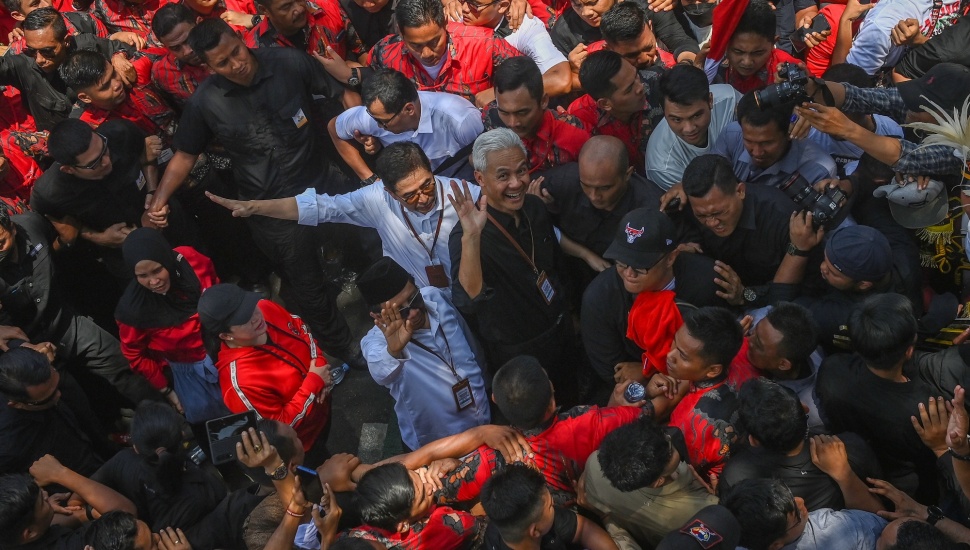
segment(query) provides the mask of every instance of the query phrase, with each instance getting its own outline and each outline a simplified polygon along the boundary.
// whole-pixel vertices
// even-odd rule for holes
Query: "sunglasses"
[[[436,182],[434,178],[429,180],[416,190],[399,196],[401,200],[408,204],[414,204],[418,201],[419,197],[431,194],[435,191],[436,186]]]
[[[73,165],[75,168],[89,170],[93,170],[99,167],[105,154],[107,153],[108,149],[108,139],[103,135],[99,133],[95,132],[102,140],[102,148],[98,156],[94,160],[93,162],[87,165],[79,165],[77,164]]]
[[[37,49],[29,47],[23,47],[22,53],[26,56],[34,59],[39,52],[45,59],[51,59],[56,56],[57,52],[55,47],[51,47],[41,48]]]
[[[372,116],[372,117],[377,123],[379,127],[386,130],[388,125],[398,116],[403,112],[403,108],[389,118],[385,120],[382,120]]]
[[[502,0],[495,0],[491,2],[484,3],[471,0],[464,0],[462,3],[466,5],[477,13],[484,9],[496,4]]]
[[[407,305],[399,308],[399,313],[402,319],[408,319],[412,309],[421,309],[425,305],[420,291],[418,289],[409,301]]]

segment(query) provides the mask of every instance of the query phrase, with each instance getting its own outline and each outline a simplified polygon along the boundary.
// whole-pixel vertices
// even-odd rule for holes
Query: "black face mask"
[[[684,12],[688,19],[695,25],[699,27],[704,27],[712,25],[713,17],[713,10],[716,4],[712,3],[696,3],[684,7]]]

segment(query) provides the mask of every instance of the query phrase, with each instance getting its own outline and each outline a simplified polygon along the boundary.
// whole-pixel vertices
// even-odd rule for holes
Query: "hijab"
[[[129,273],[134,274],[135,266],[143,260],[149,260],[159,263],[168,271],[170,279],[169,290],[164,294],[155,293],[141,285],[136,279],[130,281],[116,309],[115,316],[119,322],[141,329],[176,327],[197,313],[198,300],[201,295],[201,284],[189,262],[180,254],[173,250],[160,231],[149,228],[140,228],[131,232],[123,242],[122,253]]]

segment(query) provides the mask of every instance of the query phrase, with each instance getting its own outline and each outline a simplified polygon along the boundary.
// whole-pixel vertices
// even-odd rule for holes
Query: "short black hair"
[[[620,71],[625,62],[619,53],[609,50],[601,50],[591,54],[583,61],[579,71],[579,78],[582,88],[595,100],[607,98],[613,94],[617,88],[611,81]]]
[[[516,543],[522,540],[527,534],[528,527],[539,520],[543,511],[543,491],[547,490],[544,476],[537,470],[520,463],[509,465],[503,470],[494,474],[482,487],[480,500],[490,523],[495,525],[504,541]]]
[[[599,448],[598,461],[605,477],[616,489],[625,492],[632,492],[652,485],[661,475],[672,457],[673,449],[665,435],[664,428],[656,424],[651,418],[641,417],[633,422],[616,428],[604,437]]]
[[[156,37],[161,38],[173,32],[178,25],[184,23],[188,23],[193,26],[196,24],[196,19],[197,15],[189,8],[183,4],[179,3],[172,3],[165,5],[155,12],[151,22],[152,31]]]
[[[713,187],[717,187],[726,195],[734,194],[739,182],[733,171],[731,163],[725,157],[715,154],[706,154],[693,158],[685,169],[682,178],[684,192],[690,197],[700,198],[706,196]]]
[[[741,527],[740,545],[752,550],[766,550],[773,543],[785,535],[788,529],[788,515],[795,511],[795,505],[792,494],[782,481],[775,479],[744,479],[733,487],[727,495],[721,498],[720,504],[724,506],[735,516]]]
[[[551,385],[547,374],[538,360],[532,356],[522,355],[509,360],[496,373],[493,379],[493,397],[500,410],[514,427],[524,430],[535,428],[544,421],[553,396]]]
[[[217,17],[205,19],[194,27],[190,32],[188,38],[188,44],[192,49],[203,61],[207,61],[207,56],[208,52],[217,47],[224,36],[228,36],[233,37],[237,36],[234,30],[224,21]]]
[[[765,317],[772,327],[782,335],[782,339],[778,345],[778,352],[780,356],[788,360],[794,365],[801,367],[807,365],[812,354],[818,346],[818,330],[810,311],[803,306],[790,302],[779,302],[772,307]]]
[[[822,78],[827,81],[846,83],[861,88],[871,88],[875,85],[873,77],[866,72],[865,69],[853,64],[843,62],[843,63],[832,65],[823,73]]]
[[[869,297],[851,313],[848,323],[849,334],[852,347],[870,368],[883,371],[891,370],[903,360],[909,348],[914,345],[917,334],[917,321],[913,313],[912,305],[908,298],[896,293],[881,293]]]
[[[361,93],[363,106],[370,107],[376,100],[380,100],[385,110],[389,113],[399,113],[407,103],[418,101],[418,90],[414,83],[399,71],[392,69],[379,69],[363,81]]]
[[[55,124],[49,135],[48,142],[48,152],[54,160],[65,166],[71,166],[77,163],[77,156],[85,152],[90,147],[93,130],[88,124],[78,119],[68,118]]]
[[[41,489],[29,474],[23,474],[11,474],[0,476],[0,546],[7,548],[14,548],[20,545],[23,531],[35,521],[35,510]]]
[[[804,441],[807,431],[807,416],[798,398],[792,390],[761,377],[748,380],[740,389],[738,414],[739,426],[756,439],[762,447],[770,451],[784,453],[790,452]]]
[[[734,314],[726,308],[709,306],[693,310],[684,316],[684,324],[691,336],[703,343],[703,349],[698,353],[712,364],[718,364],[722,365],[726,374],[732,361],[740,349],[743,342],[743,331]]]
[[[732,39],[740,34],[751,33],[762,36],[774,44],[776,33],[776,17],[774,9],[767,0],[751,0],[742,15],[731,37]]]
[[[109,63],[106,57],[98,51],[86,50],[79,50],[74,53],[58,68],[58,72],[65,84],[76,91],[83,91],[95,86],[104,79],[108,72]]]
[[[791,101],[772,105],[766,108],[760,107],[754,97],[755,91],[745,93],[739,101],[736,108],[737,120],[742,127],[746,124],[758,128],[774,123],[781,132],[788,136],[788,129],[796,102]]]
[[[940,530],[926,522],[913,519],[899,524],[896,535],[896,541],[893,545],[886,547],[886,550],[938,550],[956,547]]]
[[[4,4],[7,9],[7,11],[11,13],[16,12],[22,13],[22,0],[4,0]]]
[[[67,29],[62,14],[53,7],[46,7],[34,10],[26,17],[23,23],[23,27],[24,31],[36,31],[51,28],[54,34],[55,39],[59,41],[64,40],[67,36]]]
[[[386,189],[396,194],[396,186],[399,181],[411,174],[417,169],[422,168],[430,172],[432,171],[430,161],[420,146],[412,142],[403,141],[390,144],[379,153],[375,163],[374,171],[381,179]]]
[[[710,86],[706,75],[703,70],[692,65],[678,64],[662,74],[659,80],[659,87],[664,99],[678,105],[690,105],[698,101],[709,102],[711,97]]]
[[[21,346],[10,350],[0,355],[0,395],[11,401],[18,402],[27,402],[30,398],[26,388],[45,383],[52,378],[51,364],[45,355],[32,349]]]
[[[137,518],[131,514],[123,511],[112,511],[105,514],[93,522],[86,530],[84,534],[84,543],[100,550],[134,550],[136,542],[138,530]]]
[[[417,28],[430,23],[433,23],[442,28],[446,27],[445,17],[442,2],[439,0],[401,0],[394,9],[394,16],[400,28]]]
[[[269,443],[276,448],[277,452],[284,463],[289,464],[297,454],[297,450],[292,439],[282,436],[277,428],[281,423],[278,421],[266,418],[261,418],[257,424],[258,430],[265,434]]]
[[[362,518],[365,524],[387,530],[394,531],[399,523],[408,519],[415,497],[415,488],[411,480],[408,469],[400,463],[395,462],[376,467],[363,474],[358,483],[355,494]]]
[[[544,90],[541,71],[534,60],[527,56],[515,56],[504,61],[495,69],[493,77],[493,84],[496,94],[516,90],[524,86],[531,97],[537,102],[541,102]]]
[[[648,21],[648,17],[643,8],[636,1],[629,0],[621,2],[617,2],[602,15],[600,29],[605,42],[613,44],[636,40],[640,37]]]

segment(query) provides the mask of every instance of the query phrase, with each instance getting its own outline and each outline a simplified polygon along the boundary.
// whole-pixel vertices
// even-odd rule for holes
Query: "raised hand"
[[[460,189],[457,181],[451,180],[451,192],[448,196],[459,217],[463,231],[467,235],[480,235],[487,221],[487,196],[482,193],[477,204],[472,198],[468,183],[463,180]]]
[[[844,479],[850,475],[851,471],[844,443],[835,435],[815,435],[810,440],[810,450],[812,462],[821,470],[834,479],[839,480]]]
[[[410,340],[415,329],[410,320],[401,318],[400,311],[400,304],[388,301],[383,304],[380,314],[371,313],[374,323],[381,331],[387,342],[387,351],[393,357],[400,357],[401,352]]]
[[[920,403],[918,406],[919,410],[919,418],[911,415],[911,421],[916,432],[927,447],[934,451],[937,456],[942,456],[947,450],[946,438],[949,420],[949,416],[946,406],[946,401],[941,397],[934,398],[930,397],[927,404]]]
[[[720,261],[716,261],[714,269],[718,276],[714,282],[723,289],[714,293],[732,305],[743,305],[745,301],[743,296],[744,286],[736,272],[728,265]]]
[[[243,201],[225,198],[206,191],[205,194],[210,200],[223,207],[231,211],[233,217],[248,217],[256,214],[256,205],[254,201]]]
[[[964,406],[965,392],[964,387],[957,385],[954,390],[954,397],[950,403],[950,412],[946,436],[946,445],[958,454],[965,456],[970,454],[970,442],[968,442],[968,427],[970,427],[970,419]]]

